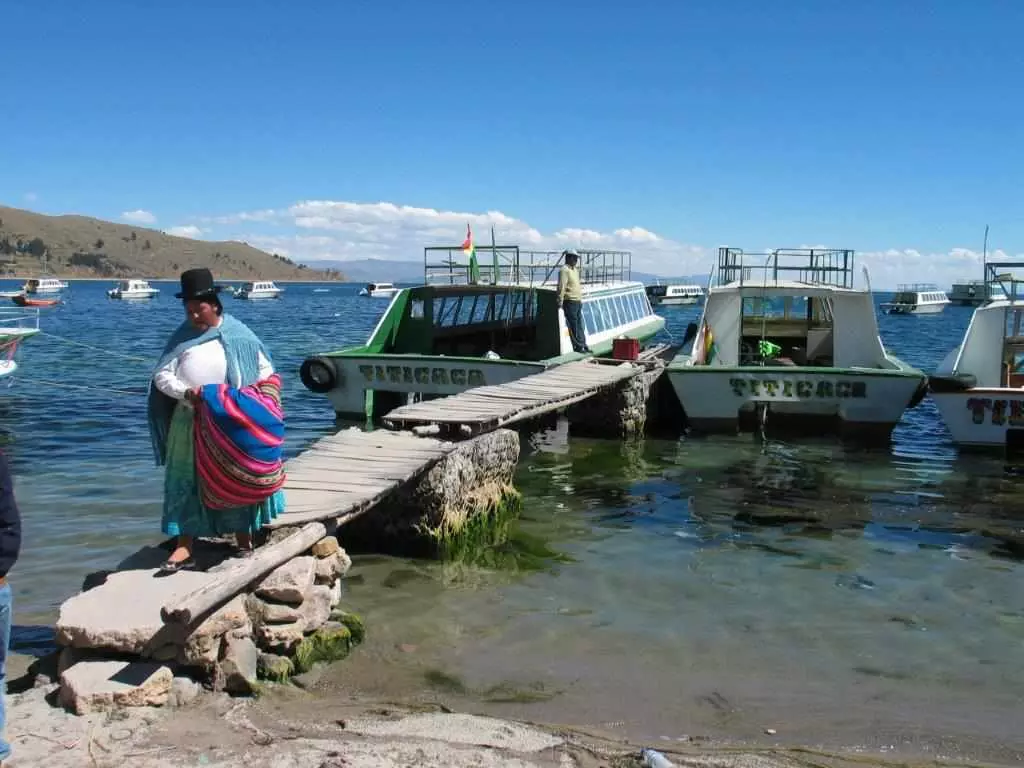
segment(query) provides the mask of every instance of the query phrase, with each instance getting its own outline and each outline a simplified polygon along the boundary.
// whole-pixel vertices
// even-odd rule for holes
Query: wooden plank
[[[218,607],[285,562],[307,550],[315,543],[326,536],[326,527],[321,523],[310,523],[292,535],[273,545],[258,548],[250,559],[241,560],[239,565],[218,574],[218,578],[208,584],[161,608],[161,615],[164,621],[190,626],[198,619]]]

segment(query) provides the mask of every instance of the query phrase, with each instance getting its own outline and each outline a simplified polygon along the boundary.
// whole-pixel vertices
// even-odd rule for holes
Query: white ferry
[[[689,305],[696,304],[703,300],[705,296],[704,289],[698,285],[665,285],[658,284],[646,286],[645,291],[652,306],[665,305]]]
[[[953,284],[948,296],[952,305],[963,306],[978,306],[990,300],[1006,299],[1006,297],[999,285],[987,284],[985,280],[964,280]]]
[[[160,293],[159,289],[152,287],[148,281],[140,279],[121,280],[117,286],[107,291],[108,297],[112,299],[132,300],[133,299],[148,299],[153,298]]]
[[[522,252],[515,246],[477,247],[477,254],[489,254],[476,269],[461,261],[462,247],[425,248],[425,281],[423,286],[399,289],[365,344],[305,359],[299,372],[304,385],[315,393],[326,394],[339,418],[357,419],[376,418],[406,402],[455,394],[476,386],[506,383],[582,357],[573,351],[564,317],[557,304],[557,280],[561,262],[561,254]],[[654,314],[641,282],[630,280],[628,252],[580,251],[582,307],[586,342],[594,355],[610,355],[616,337],[634,338],[643,345],[663,329],[666,320]],[[440,252],[443,256],[439,263],[430,263]]]
[[[891,314],[934,314],[941,313],[950,302],[945,292],[940,290],[933,284],[915,284],[899,285],[897,291],[892,300],[881,304],[882,311]]]
[[[986,263],[986,285],[993,294],[997,291],[1002,295],[976,308],[961,343],[949,353],[929,380],[930,393],[954,441],[960,445],[1018,448],[1024,445],[1024,262],[1007,262]]]
[[[3,354],[0,358],[0,379],[8,377],[15,373],[19,367],[16,357],[22,342],[26,339],[36,335],[40,332],[39,323],[39,309],[0,308],[0,350]]]
[[[399,289],[395,287],[392,283],[381,282],[377,283],[369,283],[359,291],[359,295],[374,298],[392,298],[397,293]]]
[[[263,299],[274,299],[279,297],[283,289],[277,287],[273,281],[259,281],[255,282],[250,282],[235,290],[233,294],[235,298],[252,300]]]
[[[41,278],[32,278],[26,281],[23,287],[24,294],[56,294],[69,287],[67,283],[57,278],[47,277]]]
[[[853,251],[832,249],[779,249],[766,254],[747,254],[736,248],[720,248],[717,268],[699,323],[693,323],[687,331],[683,351],[669,365],[666,372],[694,431],[711,432],[764,429],[767,425],[868,439],[887,439],[906,408],[915,406],[926,394],[926,375],[886,352],[880,339],[870,286],[854,289]]]

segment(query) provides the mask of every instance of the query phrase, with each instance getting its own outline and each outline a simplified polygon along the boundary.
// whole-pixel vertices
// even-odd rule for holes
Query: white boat
[[[990,300],[1006,299],[1005,295],[998,285],[986,285],[985,280],[964,280],[953,284],[948,296],[952,305],[963,306],[978,306]]]
[[[116,287],[107,291],[108,297],[114,299],[149,299],[158,295],[160,291],[150,285],[148,281],[140,279],[121,280]]]
[[[32,278],[26,281],[23,287],[23,292],[30,295],[37,294],[54,294],[60,292],[68,287],[67,283],[57,278],[47,277],[41,278]]]
[[[881,311],[891,314],[934,314],[941,313],[950,302],[945,292],[939,289],[933,284],[915,284],[899,285],[893,299],[880,305]]]
[[[986,264],[986,283],[990,289],[998,289],[1003,295],[976,308],[961,343],[949,353],[929,380],[930,394],[954,440],[958,445],[1020,448],[1024,443],[1024,262],[991,262]]]
[[[278,298],[284,289],[278,288],[273,281],[257,281],[248,283],[234,291],[234,298],[254,300],[261,299],[271,299]]]
[[[40,332],[39,323],[39,309],[0,308],[0,350],[3,354],[0,360],[0,378],[5,378],[15,373],[19,367],[16,356],[20,348],[20,344],[26,339],[36,335]]]
[[[683,350],[665,369],[694,432],[726,432],[770,426],[869,439],[887,439],[906,408],[915,406],[926,393],[925,375],[887,352],[880,339],[870,286],[854,288],[853,251],[828,249],[785,249],[763,254],[746,254],[740,249],[722,247],[700,321],[688,327]]]
[[[558,254],[522,252],[516,246],[478,246],[476,252],[484,256],[476,268],[457,260],[463,253],[461,247],[425,248],[425,284],[398,289],[365,344],[306,358],[299,371],[302,382],[313,392],[326,395],[339,418],[363,420],[384,415],[389,410],[408,401],[455,394],[477,386],[506,383],[578,359],[586,353],[574,353],[563,314],[557,306],[557,278],[561,262]],[[612,356],[615,339],[625,337],[646,345],[665,325],[665,319],[653,313],[641,282],[630,280],[628,252],[579,251],[585,342],[595,356]]]
[[[368,283],[364,288],[359,291],[359,295],[374,298],[386,298],[391,299],[398,293],[399,289],[395,287],[392,283],[381,282],[377,283]]]
[[[702,287],[698,285],[677,285],[673,284],[667,285],[656,284],[646,286],[645,291],[652,306],[665,305],[687,305],[696,304],[703,300],[705,295]]]

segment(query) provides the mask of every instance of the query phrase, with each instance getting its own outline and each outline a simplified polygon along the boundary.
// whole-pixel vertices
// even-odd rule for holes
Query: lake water
[[[690,738],[818,744],[1024,760],[1020,715],[1024,708],[1024,481],[996,456],[959,456],[929,399],[903,417],[890,447],[857,451],[827,439],[763,443],[749,436],[619,442],[567,438],[564,425],[526,438],[516,481],[524,496],[524,512],[498,570],[369,556],[357,558],[346,600],[366,617],[371,637],[358,656],[332,670],[331,683],[341,688],[434,700],[447,697],[494,714],[601,727],[647,742]],[[155,356],[182,316],[173,283],[159,283],[161,298],[145,303],[107,301],[104,283],[74,283],[63,306],[42,311],[44,335],[25,344],[20,375],[0,399],[0,422],[25,522],[24,551],[14,574],[18,624],[52,623],[61,600],[78,589],[84,573],[110,566],[160,535],[161,476],[151,459],[142,397]],[[289,285],[281,301],[224,303],[267,342],[284,377],[290,454],[334,428],[327,401],[303,389],[296,372],[305,355],[363,341],[386,304],[356,296],[357,286]],[[940,316],[879,318],[889,350],[928,372],[963,334],[972,311],[951,306]],[[697,308],[669,308],[668,331],[679,339]]]

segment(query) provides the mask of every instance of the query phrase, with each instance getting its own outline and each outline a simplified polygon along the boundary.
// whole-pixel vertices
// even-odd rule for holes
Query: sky
[[[633,0],[629,2],[412,0],[272,2],[266,0],[141,3],[134,0],[5,0],[0,85],[6,116],[0,124],[0,203],[53,214],[78,213],[205,239],[237,239],[314,265],[317,260],[371,258],[421,260],[424,245],[460,244],[470,223],[478,242],[496,240],[525,248],[628,248],[638,269],[666,275],[708,273],[718,245],[754,250],[815,245],[855,249],[876,284],[980,277],[984,227],[990,224],[989,250],[999,256],[1024,257],[1024,216],[1019,189],[1024,181],[1024,44],[1024,3],[1017,0]]]

